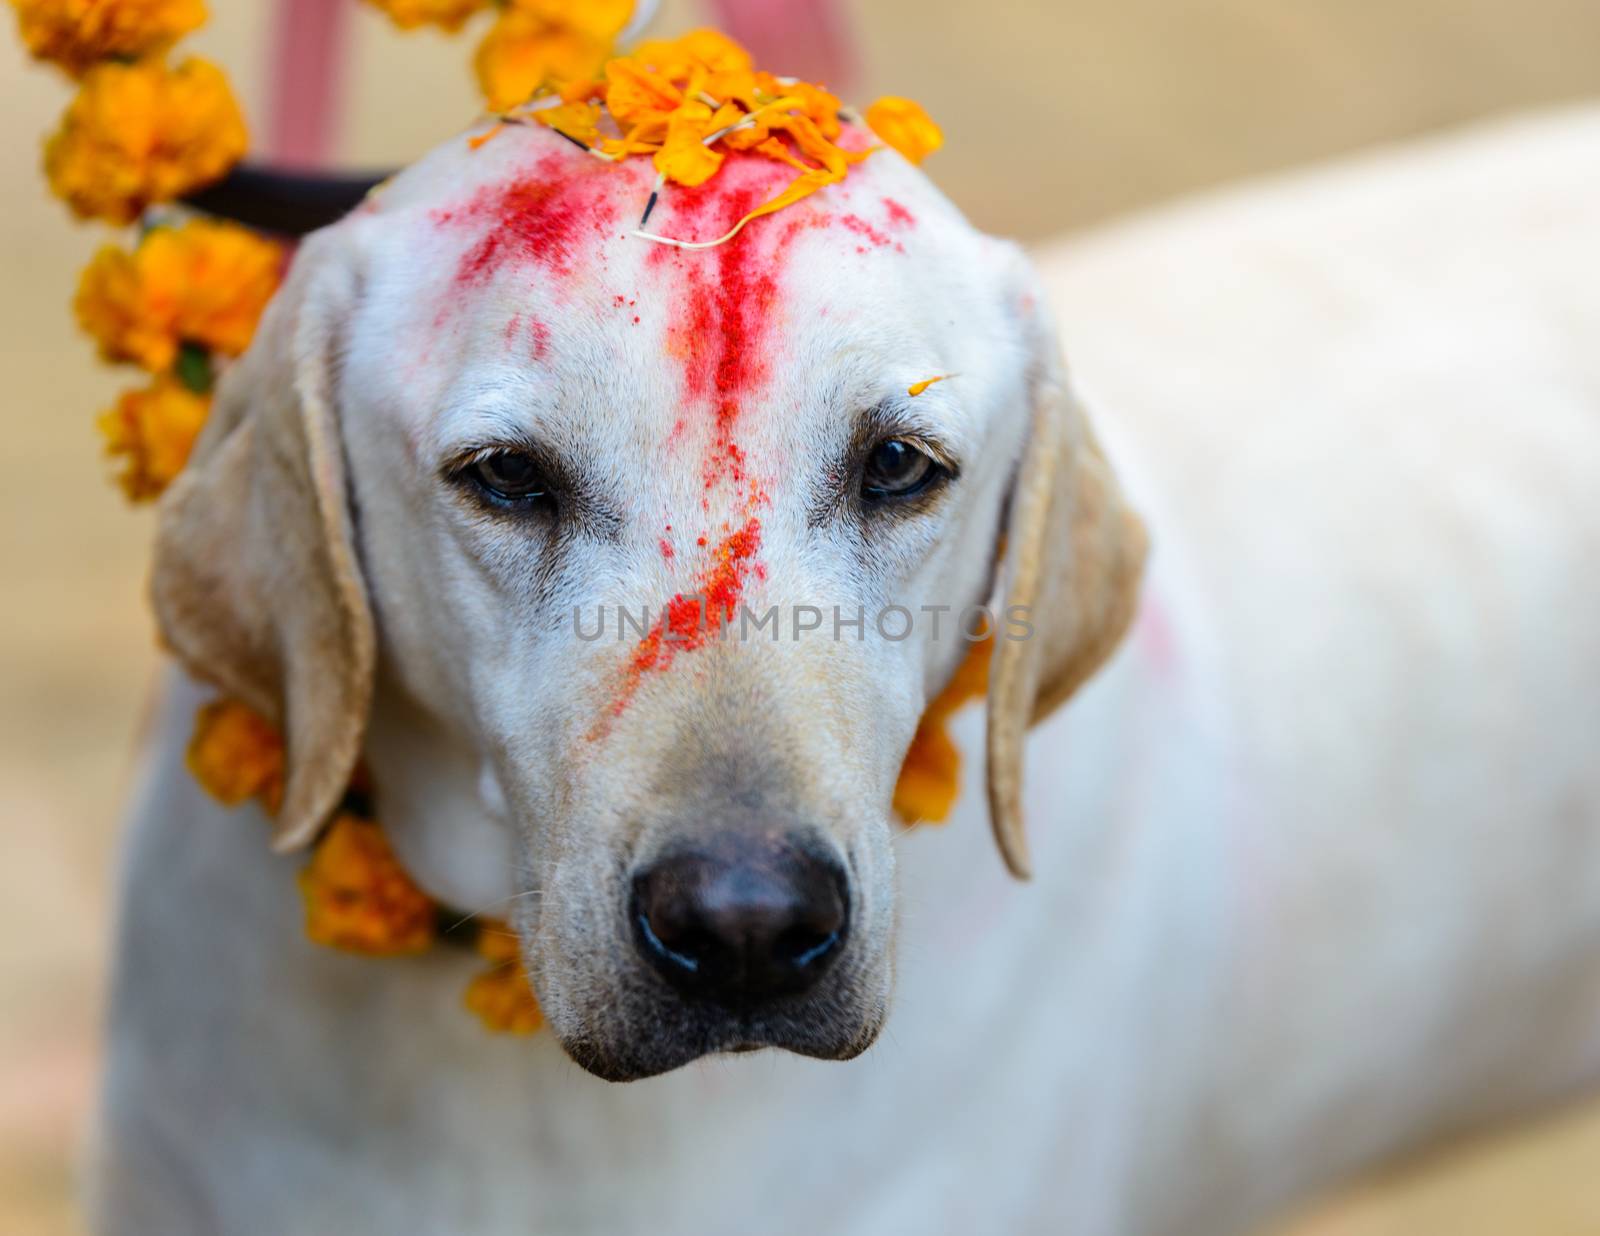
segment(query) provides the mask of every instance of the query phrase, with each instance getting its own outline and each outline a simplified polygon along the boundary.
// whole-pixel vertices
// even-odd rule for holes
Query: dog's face
[[[174,646],[223,684],[269,697],[290,725],[289,817],[296,813],[297,647],[377,665],[369,747],[385,820],[422,882],[458,902],[508,898],[540,1004],[567,1050],[588,1069],[613,1080],[649,1076],[711,1052],[773,1045],[830,1059],[857,1055],[882,1025],[892,981],[893,888],[890,797],[923,708],[986,625],[1003,523],[1052,361],[1026,267],[1014,249],[979,235],[908,164],[880,152],[840,184],[707,250],[669,248],[631,234],[654,179],[646,161],[605,165],[538,128],[509,128],[478,149],[456,140],[408,171],[353,217],[308,243],[256,346],[226,387],[220,419],[248,426],[254,384],[289,381],[282,366],[321,366],[299,382],[294,443],[257,427],[233,471],[303,450],[304,480],[242,480],[267,523],[295,504],[317,506],[311,571],[330,568],[336,594],[319,618],[294,617],[289,595],[252,602],[283,610],[275,642],[291,663],[235,670],[239,652],[196,648],[173,611],[196,606],[194,579],[157,591]],[[758,156],[735,156],[703,189],[665,192],[649,229],[686,240],[713,238],[788,182],[791,170]],[[1080,630],[1053,653],[1003,651],[1012,691],[1030,708],[1087,643]],[[216,515],[193,484],[170,500],[164,556],[194,569],[193,522]],[[301,743],[306,781],[336,781],[324,752],[351,745],[348,723]],[[352,678],[337,696],[308,681],[297,711],[343,710],[369,686]],[[1123,528],[1122,575],[1137,574],[1136,529],[1111,502],[1102,519]],[[211,426],[199,456],[223,459],[230,428]],[[1110,612],[1093,625],[1107,648],[1127,616]],[[1034,630],[1002,616],[1001,643]],[[1058,540],[1082,530],[1057,518]]]

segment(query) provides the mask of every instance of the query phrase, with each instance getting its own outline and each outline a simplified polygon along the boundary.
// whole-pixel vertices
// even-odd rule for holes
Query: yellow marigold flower
[[[966,702],[986,693],[993,642],[992,636],[972,644],[967,655],[944,690],[928,705],[906,756],[895,789],[893,804],[896,813],[906,822],[941,822],[948,817],[959,788],[960,754],[947,733],[947,721]]]
[[[129,65],[106,63],[89,70],[59,129],[46,143],[45,166],[52,188],[79,216],[129,224],[149,203],[173,200],[222,176],[246,152],[247,135],[242,114],[223,74],[214,65],[191,58],[172,70],[156,60]]]
[[[74,305],[80,325],[96,340],[105,360],[134,362],[156,373],[171,368],[181,343],[190,342],[227,355],[237,355],[247,347],[260,316],[280,281],[285,256],[281,246],[235,224],[195,219],[175,228],[153,228],[132,252],[111,245],[100,249],[82,275]]]
[[[106,441],[108,455],[125,457],[125,466],[117,479],[130,501],[145,501],[157,497],[182,468],[209,411],[209,396],[196,394],[172,377],[162,376],[145,389],[124,393],[115,405],[98,418],[97,424]]]
[[[252,797],[260,798],[269,811],[275,811],[281,800],[285,751],[278,731],[264,718],[237,700],[221,699],[200,709],[186,754],[186,765],[201,786],[226,806],[235,806]]]
[[[865,112],[866,123],[883,141],[913,163],[918,163],[943,145],[943,133],[921,106],[912,100],[886,95],[872,104]]]
[[[113,59],[134,59],[165,48],[203,23],[207,14],[202,0],[11,0],[16,11],[21,39],[34,59],[54,62],[76,77],[98,62]]]
[[[474,69],[489,110],[500,113],[527,101],[542,87],[595,77],[610,51],[610,38],[595,39],[573,25],[552,23],[521,7],[505,9],[476,51]]]
[[[397,955],[425,951],[435,937],[436,903],[414,884],[394,856],[378,824],[349,813],[339,813],[322,836],[298,881],[305,905],[307,935],[315,944],[371,955]]]
[[[478,953],[492,963],[489,968],[473,978],[465,993],[465,1004],[491,1031],[529,1035],[541,1026],[543,1018],[522,964],[518,939],[507,925],[496,923],[485,923],[478,934],[476,946]]]
[[[401,29],[411,29],[424,25],[434,25],[451,32],[458,30],[470,18],[488,5],[489,0],[367,0],[375,7],[381,10]]]

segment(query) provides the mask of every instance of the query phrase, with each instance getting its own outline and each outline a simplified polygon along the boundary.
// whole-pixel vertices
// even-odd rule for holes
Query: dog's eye
[[[929,455],[913,443],[899,438],[892,438],[879,443],[866,458],[862,475],[862,496],[870,501],[906,497],[923,491],[945,474],[945,469]]]
[[[548,498],[548,484],[538,465],[526,454],[516,451],[500,451],[477,460],[465,470],[468,478],[491,500],[522,505],[539,502]]]

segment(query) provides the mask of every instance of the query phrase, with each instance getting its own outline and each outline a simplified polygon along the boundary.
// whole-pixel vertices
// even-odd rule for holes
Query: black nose
[[[848,930],[848,889],[844,871],[837,863],[784,840],[734,835],[706,848],[666,856],[636,876],[633,883],[633,917],[639,949],[661,974],[681,991],[728,1004],[747,1004],[804,990],[813,984],[841,952]]]

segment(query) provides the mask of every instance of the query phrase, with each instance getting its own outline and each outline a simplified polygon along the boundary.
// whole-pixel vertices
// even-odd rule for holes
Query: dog
[[[1600,1065],[1600,677],[1595,386],[1549,401],[1496,361],[1375,311],[1444,276],[1417,248],[1385,284],[1316,284],[1325,356],[1386,355],[1395,390],[1341,388],[1337,363],[1300,376],[1309,330],[1256,340],[1267,397],[1219,401],[1197,344],[1231,329],[1211,307],[1249,301],[1252,231],[1240,224],[1202,284],[1174,256],[1167,302],[1121,404],[1088,414],[1048,304],[1089,282],[1116,326],[1116,279],[981,235],[909,163],[882,151],[840,185],[701,251],[632,236],[650,170],[599,164],[538,127],[512,127],[479,145],[452,139],[302,248],[251,349],[227,374],[192,461],[162,502],[153,588],[163,636],[177,655],[128,836],[93,1195],[103,1233],[1071,1232],[1078,1235],[1236,1232],[1379,1156],[1579,1088]],[[289,853],[311,840],[361,759],[370,768],[385,829],[409,873],[444,903],[511,919],[549,1031],[529,1040],[488,1036],[459,1006],[470,961],[454,952],[366,961],[307,943]],[[970,649],[958,616],[986,605],[996,622],[987,706],[958,720],[958,745],[980,759],[947,826],[898,833],[889,800],[920,716]],[[289,776],[277,818],[212,803],[182,767],[193,712],[220,690],[282,720]],[[738,156],[704,189],[662,197],[651,230],[689,241],[712,236],[783,183],[778,169]],[[773,633],[628,631],[618,615],[670,607],[698,589],[778,619]],[[1454,180],[1431,165],[1369,213],[1280,202],[1278,242],[1315,219],[1349,241]],[[840,629],[798,631],[810,610],[844,615]],[[1430,387],[1440,355],[1473,374]]]

